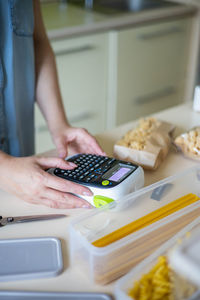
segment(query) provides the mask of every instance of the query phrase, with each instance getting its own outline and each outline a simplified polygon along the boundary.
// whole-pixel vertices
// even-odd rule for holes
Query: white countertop
[[[0,228],[0,238],[3,239],[11,238],[40,237],[53,236],[61,239],[64,264],[64,270],[59,276],[52,278],[35,280],[27,280],[11,282],[0,282],[0,290],[14,290],[37,291],[81,291],[89,292],[89,291],[113,293],[114,283],[104,286],[95,285],[90,282],[88,277],[80,270],[69,265],[68,248],[68,225],[71,219],[85,212],[81,209],[71,210],[59,210],[37,205],[29,204],[17,198],[2,191],[0,191],[1,206],[0,215],[5,216],[27,215],[34,214],[61,213],[69,214],[68,218],[56,220],[13,225]],[[200,113],[193,112],[190,104],[185,104],[174,107],[155,114],[156,117],[174,124],[177,126],[176,135],[195,126],[200,124]],[[158,180],[162,179],[179,171],[192,166],[197,162],[184,158],[180,153],[176,153],[172,148],[166,159],[158,169],[157,171],[145,171],[145,185],[153,183]],[[110,156],[111,155],[113,145],[126,131],[135,126],[136,122],[132,122],[97,136],[100,143]]]

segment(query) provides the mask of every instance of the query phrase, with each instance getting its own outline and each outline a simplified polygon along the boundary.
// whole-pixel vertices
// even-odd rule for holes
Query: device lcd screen
[[[121,168],[116,171],[118,172],[116,172],[109,178],[108,179],[116,182],[120,181],[122,177],[123,178],[130,170],[130,168],[122,167]]]
[[[120,182],[136,169],[134,166],[128,166],[125,164],[117,163],[119,164],[117,164],[103,175],[103,178],[114,182]]]

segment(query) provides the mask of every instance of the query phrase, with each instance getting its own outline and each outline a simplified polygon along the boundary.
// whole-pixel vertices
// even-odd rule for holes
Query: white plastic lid
[[[172,268],[179,274],[184,276],[195,285],[200,286],[200,225],[199,223],[198,230],[197,228],[193,234],[192,232],[192,236],[187,239],[186,239],[176,248],[171,252],[169,257]]]

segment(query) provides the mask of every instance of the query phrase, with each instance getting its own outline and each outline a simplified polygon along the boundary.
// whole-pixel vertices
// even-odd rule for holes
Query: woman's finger
[[[48,190],[47,188],[44,196],[42,200],[42,203],[46,202],[44,204],[54,208],[90,208],[92,207],[89,202],[69,193],[65,193],[54,190],[49,188]]]
[[[42,166],[44,169],[49,168],[53,168],[68,169],[72,169],[76,167],[77,167],[77,165],[71,162],[67,162],[67,161],[61,158],[53,157],[37,157],[37,161],[41,167]]]
[[[86,152],[93,153],[100,155],[106,155],[106,154],[101,148],[96,139],[92,136],[85,130],[82,130],[81,132],[82,138],[86,141],[83,145],[89,150]]]
[[[44,176],[45,176],[44,182],[45,186],[46,186],[53,189],[64,192],[72,193],[85,196],[91,196],[94,194],[88,188],[81,185],[65,179],[59,177],[54,175],[52,175],[46,172]]]

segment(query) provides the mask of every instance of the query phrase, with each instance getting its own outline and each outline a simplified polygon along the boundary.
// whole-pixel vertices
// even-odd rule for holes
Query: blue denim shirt
[[[33,5],[32,0],[0,0],[0,149],[14,156],[23,156],[32,155],[34,152],[34,95],[35,86],[34,57],[33,36],[34,24]]]

